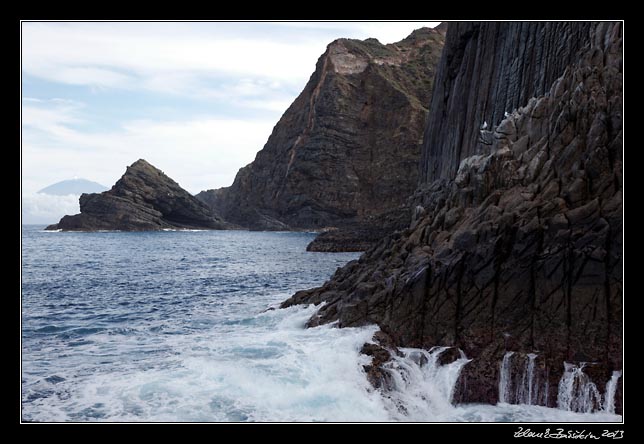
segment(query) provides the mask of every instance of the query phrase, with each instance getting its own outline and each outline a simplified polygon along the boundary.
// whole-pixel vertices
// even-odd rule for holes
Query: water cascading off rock
[[[512,351],[505,353],[500,364],[498,392],[499,403],[549,406],[548,397],[549,389],[548,385],[547,368],[541,369],[537,364],[538,355],[534,353],[523,354]],[[605,386],[605,393],[601,394],[596,384],[583,370],[589,364],[583,362],[578,365],[571,363],[565,362],[563,375],[559,382],[556,403],[556,407],[561,410],[583,413],[605,412],[610,413],[615,413],[615,396],[621,371],[614,371]]]
[[[456,385],[463,367],[471,360],[459,349],[457,358],[452,362],[441,365],[440,359],[442,354],[452,347],[434,347],[428,351],[414,348],[400,348],[401,356],[394,356],[384,367],[390,377],[390,389],[385,395],[385,403],[389,405],[391,411],[397,411],[401,419],[439,418],[451,409]]]

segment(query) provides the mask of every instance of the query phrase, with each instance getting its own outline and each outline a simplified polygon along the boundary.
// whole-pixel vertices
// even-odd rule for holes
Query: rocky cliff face
[[[222,229],[231,227],[213,213],[211,209],[182,188],[174,181],[159,170],[141,158],[127,168],[126,172],[111,190],[102,193],[82,194],[79,200],[81,213],[73,216],[64,216],[59,223],[47,227],[48,230],[62,229],[68,231],[120,230],[125,231],[143,231],[167,229]]]
[[[332,42],[319,60],[314,73],[303,91],[280,119],[263,149],[257,155],[255,161],[239,171],[233,184],[227,188],[202,192],[198,196],[227,220],[248,228],[267,230],[300,229],[352,226],[358,231],[366,226],[379,223],[380,215],[400,206],[414,190],[418,180],[417,167],[435,67],[440,56],[445,32],[426,28],[415,31],[407,38],[395,44],[383,45],[373,38],[363,41],[342,39]]]
[[[482,146],[490,142],[481,139],[480,127],[487,123],[489,129],[503,119],[506,114],[526,104],[530,98],[544,95],[568,65],[576,61],[580,48],[587,44],[592,27],[591,22],[516,22],[511,26],[502,22],[451,22],[446,44],[450,49],[441,63],[431,104],[432,116],[426,128],[420,171],[421,182],[429,182],[441,178],[453,178],[462,159],[477,153]]]
[[[541,395],[531,402],[556,407],[558,386],[567,362],[570,379],[576,365],[601,393],[613,373],[622,367],[622,23],[514,23],[450,23],[445,51],[440,64],[423,151],[422,175],[424,183],[415,194],[416,207],[408,230],[390,236],[339,271],[320,288],[297,293],[282,305],[325,302],[308,325],[339,321],[339,327],[376,323],[381,326],[380,344],[429,348],[438,345],[459,347],[473,360],[464,367],[455,397],[456,401],[497,403],[501,363],[507,352],[514,351],[512,379],[521,378],[517,372],[533,359],[533,373]],[[381,353],[368,374],[374,384],[386,384],[386,373],[376,367],[384,360]],[[600,400],[591,397],[589,404],[598,409]],[[569,386],[581,390],[581,378]],[[618,412],[621,390],[617,388]]]

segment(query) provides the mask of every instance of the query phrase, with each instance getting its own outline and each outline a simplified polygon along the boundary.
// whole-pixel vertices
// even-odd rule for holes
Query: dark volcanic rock
[[[68,231],[118,230],[125,231],[143,231],[167,229],[221,229],[231,227],[215,215],[209,207],[186,191],[162,172],[141,158],[127,168],[126,172],[111,190],[98,194],[82,194],[79,200],[81,213],[73,216],[64,216],[59,223],[47,227],[48,230],[62,229]]]
[[[364,221],[356,222],[346,222],[339,228],[328,229],[317,236],[307,247],[307,251],[326,252],[359,252],[368,250],[369,248],[394,231],[405,229],[409,224],[409,213],[407,207],[402,206],[379,215],[378,217],[368,217]]]
[[[395,44],[383,45],[373,38],[364,41],[343,39],[332,42],[317,63],[316,69],[302,92],[280,119],[264,147],[252,163],[241,169],[230,187],[202,192],[196,195],[225,219],[247,228],[261,230],[348,228],[343,237],[348,241],[355,234],[355,248],[362,249],[380,235],[382,215],[403,204],[417,186],[420,149],[435,68],[442,49],[445,32],[424,28],[413,32],[409,37]],[[330,247],[327,241],[321,249],[334,250],[342,247],[338,243]],[[368,234],[370,227],[375,227],[374,233]]]
[[[416,193],[413,223],[404,232],[388,237],[334,274],[323,287],[298,293],[282,304],[327,302],[309,322],[311,326],[338,320],[340,327],[377,323],[396,346],[429,347],[439,345],[460,347],[473,360],[465,366],[454,398],[459,401],[496,403],[498,399],[499,366],[505,352],[537,353],[537,373],[549,382],[548,405],[554,406],[565,363],[593,362],[586,372],[602,392],[613,370],[622,369],[622,23],[531,24],[511,23],[452,24],[439,70],[424,150],[423,178],[436,180],[423,184]],[[489,123],[480,142],[465,135],[480,131],[482,117]],[[492,66],[513,59],[510,71]],[[481,88],[480,72],[490,72]],[[454,96],[475,98],[451,102]],[[549,34],[554,28],[560,30],[555,39]],[[487,97],[482,106],[477,94]],[[489,111],[477,111],[480,105]]]
[[[565,68],[577,60],[579,49],[589,41],[592,24],[588,22],[516,22],[510,27],[507,22],[450,22],[446,45],[450,49],[437,74],[436,83],[430,108],[435,118],[429,119],[426,129],[420,172],[421,181],[428,182],[441,178],[453,178],[459,166],[460,160],[475,154],[480,147],[480,128],[485,122],[490,127],[501,122],[505,114],[525,105],[531,97],[541,96],[547,93],[554,81],[563,74]]]

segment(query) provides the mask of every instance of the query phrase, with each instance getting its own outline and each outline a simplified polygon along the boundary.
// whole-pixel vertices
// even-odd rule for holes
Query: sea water
[[[610,413],[583,414],[531,405],[451,405],[450,398],[460,368],[468,362],[465,356],[450,368],[435,368],[434,352],[408,349],[388,369],[399,383],[393,392],[382,393],[369,385],[362,367],[371,360],[358,352],[364,343],[370,341],[377,326],[341,329],[329,325],[308,329],[303,326],[317,307],[307,306],[274,309],[296,291],[321,285],[339,267],[360,255],[353,253],[307,253],[304,248],[316,235],[309,233],[223,231],[201,231],[68,233],[44,231],[42,226],[23,226],[21,293],[22,333],[22,417],[23,421],[198,422],[229,421],[489,421],[552,422],[621,421],[621,416]],[[427,355],[434,367],[423,366],[414,356]]]

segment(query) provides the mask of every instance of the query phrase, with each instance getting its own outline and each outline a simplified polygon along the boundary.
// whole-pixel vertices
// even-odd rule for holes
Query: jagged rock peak
[[[129,170],[135,170],[144,171],[155,174],[164,174],[162,171],[152,165],[144,159],[140,158],[131,165],[126,167],[126,171]]]
[[[433,28],[435,30],[444,33],[446,33],[448,29],[448,23],[450,22],[443,21],[445,22],[441,22],[440,24]]]
[[[417,30],[398,43],[384,45],[373,39],[364,40],[340,39],[331,42],[318,60],[316,67],[304,89],[282,116],[265,145],[252,163],[239,170],[231,187],[201,192],[196,196],[213,208],[227,220],[251,229],[272,230],[294,229],[317,230],[351,225],[362,239],[352,244],[358,248],[371,243],[374,232],[367,225],[384,220],[381,216],[403,205],[416,186],[420,148],[434,74],[442,49],[445,35],[429,28]]]
[[[73,216],[64,216],[58,224],[50,225],[47,229],[52,230],[57,229],[73,231],[117,230],[124,231],[146,231],[168,229],[222,229],[230,227],[206,205],[179,186],[179,184],[144,159],[139,159],[127,168],[123,175],[111,189],[102,193],[82,194],[79,200],[81,213]]]

